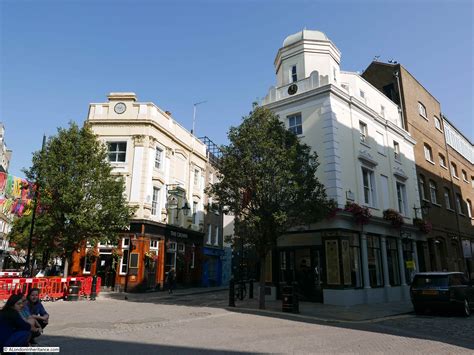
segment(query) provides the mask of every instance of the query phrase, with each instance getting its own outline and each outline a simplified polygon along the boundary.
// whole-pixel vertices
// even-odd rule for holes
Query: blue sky
[[[196,129],[197,136],[206,135],[219,144],[226,143],[226,135],[230,125],[238,125],[242,117],[250,111],[252,102],[265,96],[269,87],[275,83],[274,58],[285,37],[304,28],[324,31],[342,52],[341,69],[351,71],[363,71],[377,54],[382,61],[393,59],[403,64],[441,103],[443,112],[469,139],[474,140],[473,83],[473,6],[471,1],[430,1],[426,0],[398,1],[175,1],[41,1],[1,0],[0,5],[1,40],[0,55],[0,119],[6,127],[6,141],[13,154],[10,170],[12,174],[23,176],[20,169],[31,166],[31,152],[40,149],[43,134],[54,135],[57,127],[66,127],[71,120],[81,123],[86,119],[89,102],[105,102],[107,93],[114,91],[134,91],[140,101],[152,101],[165,110],[171,111],[175,119],[190,130],[192,122],[193,103],[204,100],[209,101],[198,107]]]

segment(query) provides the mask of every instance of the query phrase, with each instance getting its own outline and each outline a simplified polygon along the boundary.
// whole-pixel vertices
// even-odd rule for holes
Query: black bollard
[[[229,283],[229,307],[235,307],[235,283],[233,278],[232,277]]]
[[[92,283],[91,287],[90,300],[92,301],[96,300],[96,295],[97,295],[96,291],[97,283],[97,277],[95,274],[92,278]]]
[[[253,299],[254,284],[254,280],[252,279],[250,279],[249,284],[249,299]]]

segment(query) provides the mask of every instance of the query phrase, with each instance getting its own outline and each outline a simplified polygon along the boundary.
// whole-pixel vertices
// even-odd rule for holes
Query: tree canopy
[[[317,180],[318,156],[308,145],[302,143],[294,133],[287,130],[278,117],[266,108],[255,105],[253,110],[243,121],[240,126],[231,128],[228,135],[230,144],[222,147],[222,157],[218,163],[218,182],[209,187],[209,193],[215,196],[226,210],[235,216],[235,233],[248,243],[254,246],[261,262],[260,281],[263,286],[265,258],[267,254],[276,244],[277,238],[293,227],[318,221],[326,215],[330,203],[326,198],[324,186]]]
[[[96,137],[86,124],[81,128],[74,123],[70,123],[69,129],[59,128],[57,135],[49,138],[43,150],[33,153],[32,167],[24,171],[28,179],[37,183],[39,195],[34,237],[34,249],[37,253],[46,251],[58,255],[71,256],[73,251],[77,249],[87,241],[94,245],[100,241],[117,242],[118,233],[126,228],[134,211],[128,206],[124,192],[125,188],[123,179],[110,173],[112,169],[107,158],[107,149]],[[31,215],[20,218],[16,221],[10,234],[11,240],[23,246],[27,243],[31,222]]]

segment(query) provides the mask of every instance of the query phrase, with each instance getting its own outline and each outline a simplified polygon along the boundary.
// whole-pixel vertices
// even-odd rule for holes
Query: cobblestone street
[[[372,353],[376,352],[391,353],[473,353],[474,318],[467,319],[459,317],[442,315],[428,316],[403,315],[377,321],[353,323],[335,322],[296,318],[267,313],[257,314],[247,314],[226,310],[227,292],[217,292],[208,294],[155,298],[151,295],[147,301],[100,298],[96,301],[64,302],[44,303],[51,316],[51,323],[39,340],[40,346],[61,346],[61,352],[69,354],[102,353],[124,354],[175,353],[211,353],[215,352],[242,353],[340,353],[345,352]]]

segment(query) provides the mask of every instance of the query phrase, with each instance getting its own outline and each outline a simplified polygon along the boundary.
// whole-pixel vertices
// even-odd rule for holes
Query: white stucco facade
[[[371,290],[372,278],[367,269],[366,237],[373,238],[380,246],[383,275],[383,286],[390,286],[386,256],[387,250],[385,237],[398,244],[400,276],[405,275],[401,241],[401,235],[408,236],[414,249],[412,259],[416,259],[416,240],[423,238],[411,224],[414,217],[413,205],[419,206],[419,199],[414,158],[414,140],[403,128],[398,106],[391,101],[356,73],[340,71],[340,50],[321,32],[304,30],[287,38],[277,54],[275,64],[277,85],[270,88],[262,104],[276,113],[289,129],[297,133],[301,140],[318,153],[320,166],[316,175],[325,186],[328,197],[336,201],[341,209],[350,201],[369,208],[372,215],[371,222],[362,229],[351,221],[349,214],[342,212],[333,220],[320,222],[307,228],[308,241],[302,243],[314,247],[310,258],[314,261],[314,253],[321,247],[321,261],[327,256],[325,241],[328,237],[357,238],[361,251],[361,261],[364,271],[364,286],[350,292],[325,288],[324,303],[344,304],[384,301],[408,297],[405,277],[397,282],[399,287],[386,287],[385,291]],[[405,225],[402,232],[383,219],[383,210],[395,209],[403,216]],[[280,247],[289,248],[303,238],[301,230],[299,236],[293,238],[286,236],[280,240]],[[329,269],[327,258],[325,266]],[[350,274],[341,277],[350,278]]]

